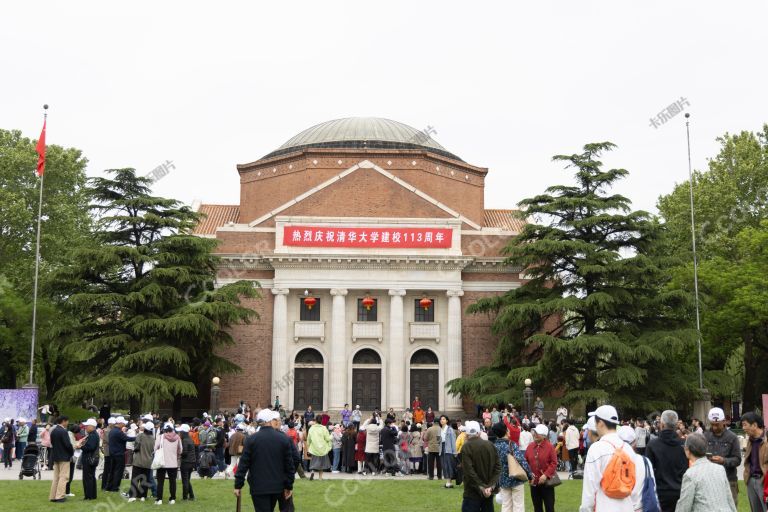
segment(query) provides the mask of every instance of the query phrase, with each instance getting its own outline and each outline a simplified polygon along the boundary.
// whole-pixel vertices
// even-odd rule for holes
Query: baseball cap
[[[183,432],[189,432],[190,430],[190,428],[188,424],[182,424],[177,427],[177,429],[178,431]]]
[[[708,418],[710,422],[719,422],[725,420],[725,414],[722,408],[714,407],[708,413]]]
[[[125,424],[126,422],[125,418],[121,416],[120,416],[116,418],[114,422],[116,424]]]
[[[154,430],[154,424],[150,422],[147,422],[143,424],[144,431],[145,430],[151,431]]]
[[[91,418],[82,423],[84,424],[82,425],[88,426],[97,427],[97,423],[95,419]]]
[[[113,417],[109,417],[107,423],[110,425],[115,424],[115,418]]]
[[[465,425],[466,429],[466,433],[469,435],[476,435],[480,434],[481,430],[480,424],[476,421],[468,421]]]
[[[635,441],[636,437],[635,431],[632,427],[625,425],[621,425],[623,426],[619,427],[617,432],[620,439],[625,442],[630,444]]]
[[[153,421],[153,415],[148,413],[141,417],[142,420],[149,421]]]
[[[596,423],[594,416],[590,416],[586,424],[585,423],[584,428],[589,430],[593,432],[597,432]]]
[[[17,420],[17,422],[22,423],[26,423],[27,419],[23,417],[19,417]]]
[[[536,434],[543,436],[547,436],[549,432],[549,431],[548,427],[542,424],[540,424],[536,426],[534,430]]]
[[[620,423],[619,422],[618,414],[614,406],[609,405],[604,405],[599,407],[594,411],[589,413],[588,416],[593,416],[597,419],[600,419],[606,422],[616,424]]]
[[[268,422],[272,420],[272,411],[269,409],[262,409],[257,415],[257,421],[264,422]]]

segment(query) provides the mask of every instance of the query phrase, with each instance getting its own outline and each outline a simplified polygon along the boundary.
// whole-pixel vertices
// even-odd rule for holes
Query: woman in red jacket
[[[555,488],[544,484],[547,480],[555,476],[557,467],[557,458],[554,448],[548,440],[548,428],[540,423],[533,431],[534,442],[527,447],[525,454],[526,459],[533,475],[531,482],[531,496],[535,512],[555,512]]]
[[[355,450],[355,460],[357,463],[358,470],[357,472],[360,476],[365,466],[365,454],[366,438],[366,434],[365,430],[360,430],[357,434]]]

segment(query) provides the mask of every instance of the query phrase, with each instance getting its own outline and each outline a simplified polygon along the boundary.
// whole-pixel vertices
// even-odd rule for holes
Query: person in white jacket
[[[380,433],[383,428],[383,424],[382,419],[375,414],[365,421],[361,428],[365,430],[366,434],[366,440],[365,453],[367,470],[373,475],[378,471],[380,455],[379,447]],[[363,475],[368,474],[365,469]]]
[[[631,495],[632,500],[635,511],[643,511],[642,491],[645,484],[646,472],[646,468],[649,472],[649,478],[655,480],[652,464],[641,454],[635,452],[633,458],[635,464],[636,474],[636,480],[635,487]],[[617,432],[620,438],[631,447],[635,450],[636,438],[636,431],[633,427],[624,425],[618,428]]]
[[[585,462],[581,505],[578,512],[635,512],[631,495],[621,499],[608,498],[603,491],[601,484],[604,472],[616,450],[624,450],[631,458],[634,454],[634,450],[619,438],[616,430],[619,423],[618,414],[615,408],[609,405],[602,405],[588,415],[594,416],[597,433],[600,439],[590,447]]]
[[[573,425],[571,421],[563,420],[562,425],[564,430],[565,446],[569,454],[570,472],[571,478],[578,467],[578,455],[580,440],[580,434],[578,428]]]

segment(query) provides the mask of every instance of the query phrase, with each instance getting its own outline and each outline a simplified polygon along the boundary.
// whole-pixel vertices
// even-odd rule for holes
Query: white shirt
[[[533,435],[528,431],[524,430],[520,432],[519,443],[519,447],[521,451],[525,451],[529,444],[533,442]]]
[[[581,505],[578,512],[635,512],[632,496],[622,499],[615,499],[607,497],[602,490],[601,483],[603,474],[612,457],[615,449],[624,449],[630,456],[634,456],[634,450],[620,439],[616,431],[604,436],[590,447],[586,459],[584,471]],[[633,494],[638,488],[636,484]]]
[[[578,429],[573,425],[569,425],[565,432],[565,444],[567,450],[578,449],[579,445],[580,437]]]

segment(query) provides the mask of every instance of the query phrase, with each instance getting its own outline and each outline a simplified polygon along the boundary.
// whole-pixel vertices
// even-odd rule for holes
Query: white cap
[[[153,423],[149,422],[147,422],[143,424],[143,428],[150,431],[154,430],[154,426]]]
[[[23,417],[19,417],[17,420],[17,422],[22,423],[26,423],[26,419]]]
[[[708,414],[708,418],[710,422],[719,422],[725,420],[725,413],[721,408],[715,407],[710,410]]]
[[[107,422],[109,425],[113,425],[115,422],[115,418],[113,417],[109,417],[111,418],[108,418]]]
[[[466,431],[466,427],[464,425],[460,425],[458,429],[459,429],[460,432],[462,432]]]
[[[619,438],[625,442],[630,444],[634,442],[636,438],[635,430],[631,427],[626,425],[622,425],[622,426],[618,428],[618,434]]]
[[[481,429],[480,424],[476,421],[468,421],[465,425],[466,431],[468,435],[479,435],[481,431]]]
[[[534,429],[535,433],[541,436],[547,436],[549,432],[549,430],[547,426],[542,424],[538,424]]]
[[[165,422],[163,426],[163,430],[170,428],[170,429],[174,429],[174,424],[170,422]]]
[[[270,422],[272,419],[272,411],[269,409],[264,408],[257,415],[257,421],[266,422]]]
[[[88,426],[97,427],[97,423],[95,419],[94,418],[90,418],[84,422],[83,425]]]
[[[594,411],[589,413],[589,416],[593,416],[604,421],[616,424],[620,423],[619,422],[618,414],[614,406],[609,405],[604,405],[599,407]]]
[[[180,432],[189,432],[190,430],[190,428],[188,424],[182,424],[178,426],[177,429]]]
[[[141,417],[142,420],[149,421],[153,421],[153,415],[148,413]]]
[[[245,423],[238,423],[236,427],[235,428],[240,431],[244,431],[246,427]]]
[[[126,422],[125,418],[121,416],[120,416],[116,418],[114,422],[116,424],[125,424]]]
[[[593,432],[597,432],[596,422],[594,416],[590,416],[585,426],[585,428]]]

